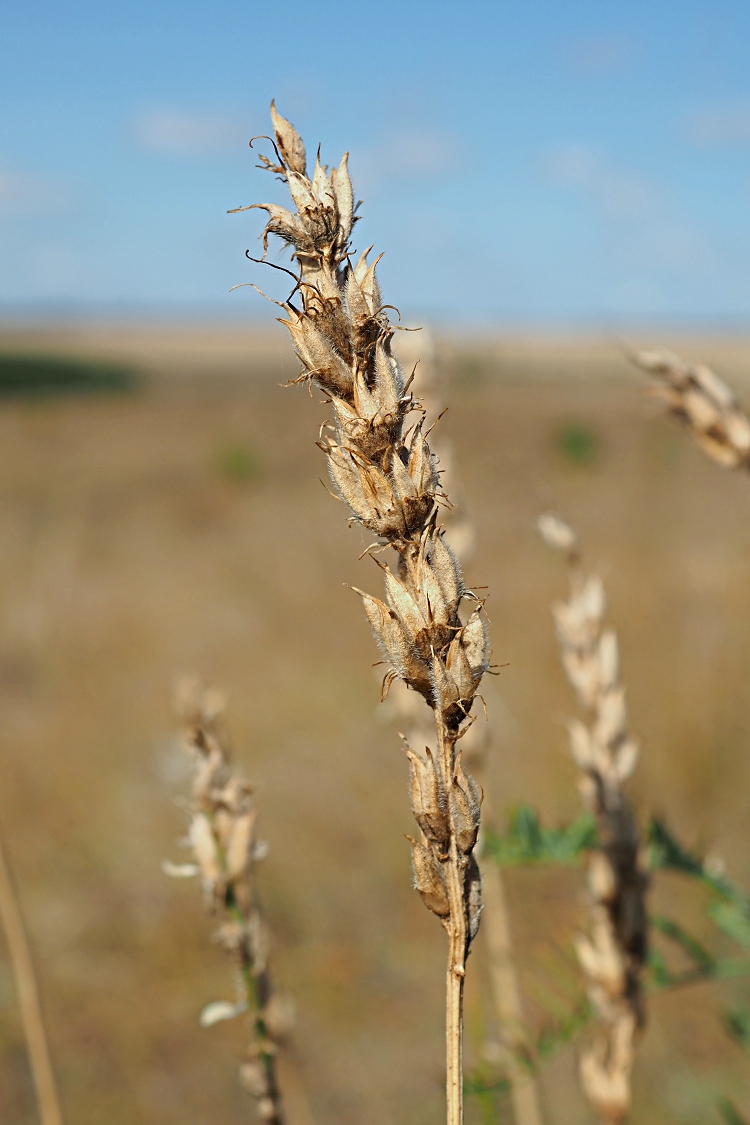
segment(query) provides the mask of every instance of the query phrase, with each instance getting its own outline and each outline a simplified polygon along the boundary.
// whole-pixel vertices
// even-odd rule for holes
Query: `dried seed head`
[[[624,688],[619,682],[618,642],[613,631],[601,629],[606,602],[602,581],[594,574],[582,581],[572,547],[569,552],[570,594],[568,601],[553,606],[555,626],[561,649],[564,669],[591,721],[590,727],[576,719],[568,724],[572,753],[580,772],[579,785],[584,801],[595,815],[601,848],[591,854],[588,871],[591,922],[590,935],[576,939],[576,951],[585,975],[588,995],[599,1022],[593,1046],[581,1057],[582,1084],[590,1103],[609,1122],[623,1122],[628,1107],[635,1030],[643,1018],[640,979],[647,953],[647,927],[644,899],[648,879],[643,869],[635,820],[620,787],[635,766],[639,747],[628,735]],[[719,410],[716,400],[699,397],[700,378],[684,366],[672,370],[670,390],[694,425],[716,426]],[[545,538],[555,547],[555,528]]]
[[[216,940],[241,966],[240,997],[234,1004],[222,1000],[208,1005],[200,1016],[204,1027],[253,1009],[256,1038],[241,1072],[241,1081],[258,1099],[261,1118],[278,1125],[282,1122],[281,1105],[274,1074],[276,1042],[283,1031],[285,999],[274,997],[268,972],[269,935],[256,904],[250,875],[252,865],[266,849],[254,839],[255,811],[253,803],[254,787],[230,767],[218,723],[225,703],[219,693],[204,690],[197,680],[182,683],[178,700],[184,727],[183,741],[194,765],[193,802],[188,838],[197,863],[193,865],[167,865],[171,873],[183,875],[197,871],[201,876],[209,906],[220,915]],[[262,1013],[264,1024],[257,1023]]]
[[[709,368],[701,364],[690,366],[668,350],[638,352],[633,357],[636,364],[662,381],[656,392],[671,412],[687,426],[699,446],[716,461],[727,467],[750,467],[750,421],[743,412],[733,391]]]

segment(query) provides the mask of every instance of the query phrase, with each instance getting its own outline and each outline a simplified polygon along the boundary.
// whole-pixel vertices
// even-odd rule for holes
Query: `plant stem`
[[[528,1045],[524,1027],[521,1000],[513,959],[510,928],[502,876],[497,864],[491,859],[481,865],[483,884],[483,925],[488,953],[491,985],[502,1032],[508,1047],[507,1067],[511,1085],[511,1096],[515,1125],[543,1125],[533,1072],[520,1060]]]
[[[465,894],[465,876],[466,860],[459,850],[456,837],[454,816],[450,815],[450,845],[444,868],[451,914],[447,920],[449,937],[446,982],[446,1081],[447,1125],[463,1125],[463,1005],[466,957],[468,945],[468,933]],[[445,793],[450,794],[453,789],[455,733],[448,730],[441,714],[436,711],[436,727],[439,759]]]
[[[16,982],[19,1005],[38,1106],[41,1125],[64,1125],[56,1084],[52,1068],[39,995],[30,949],[20,909],[0,836],[0,918],[5,931],[11,964]]]
[[[463,1125],[463,1002],[465,971],[465,922],[458,932],[451,926],[449,945],[446,990],[446,1055],[447,1073],[446,1086],[447,1108],[447,1125]],[[449,871],[454,876],[459,875],[452,855],[449,864]],[[449,887],[454,880],[449,878]]]

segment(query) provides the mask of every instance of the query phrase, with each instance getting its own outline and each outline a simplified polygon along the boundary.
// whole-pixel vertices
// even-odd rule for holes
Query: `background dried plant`
[[[238,999],[210,1003],[200,1015],[203,1027],[250,1012],[254,1034],[240,1071],[240,1081],[256,1100],[259,1119],[269,1125],[283,1125],[284,1117],[275,1062],[279,1047],[291,1026],[292,1015],[289,999],[273,990],[268,967],[270,936],[254,890],[253,867],[265,854],[265,845],[255,838],[256,816],[253,786],[230,765],[220,724],[225,704],[220,692],[204,689],[198,681],[186,678],[178,687],[177,706],[183,724],[182,743],[192,762],[193,780],[187,841],[195,861],[187,864],[164,863],[165,873],[177,877],[200,877],[206,907],[220,920],[216,939],[235,961],[238,969]]]
[[[4,712],[2,817],[36,961],[63,1102],[70,1120],[152,1125],[254,1118],[253,1102],[233,1078],[239,1019],[203,1032],[193,1024],[196,1007],[232,993],[228,959],[208,948],[193,884],[166,893],[158,861],[171,851],[182,817],[169,798],[184,779],[184,754],[175,752],[166,684],[177,667],[196,666],[232,694],[231,727],[239,759],[262,787],[262,833],[273,841],[262,871],[264,904],[273,923],[273,966],[298,1000],[294,1053],[317,1119],[334,1125],[423,1125],[439,1119],[442,1099],[440,974],[443,952],[428,912],[411,905],[402,833],[411,831],[398,744],[374,724],[371,640],[351,602],[352,537],[321,483],[309,395],[277,389],[296,372],[292,350],[255,325],[85,325],[77,336],[50,327],[43,338],[51,351],[132,356],[149,369],[148,381],[129,395],[4,402],[1,414],[0,686]],[[630,791],[643,825],[653,810],[692,851],[719,853],[736,883],[750,887],[747,795],[750,501],[745,474],[713,471],[672,422],[644,412],[626,364],[595,341],[502,336],[456,338],[441,334],[436,341],[451,408],[439,429],[450,433],[478,532],[473,572],[494,591],[487,610],[502,634],[502,677],[489,686],[490,733],[503,754],[489,760],[489,789],[513,827],[520,804],[532,802],[544,835],[579,818],[572,764],[549,717],[572,712],[547,611],[564,577],[533,529],[536,511],[553,505],[587,528],[586,556],[607,561],[606,586],[627,666],[628,707],[655,752],[642,755]],[[639,1045],[632,1114],[644,1125],[712,1120],[718,1088],[748,1117],[748,1054],[739,1039],[728,1040],[720,1013],[748,1006],[747,985],[723,979],[654,995],[648,1033]],[[547,1036],[585,1001],[569,937],[581,926],[577,868],[538,863],[502,869],[513,919],[515,957],[532,1036]],[[0,956],[0,1120],[33,1125],[35,1110],[7,955]],[[492,1016],[482,951],[484,916],[467,981],[468,1120],[473,1124],[511,1113],[505,1089],[481,1097],[471,1091]],[[721,956],[737,950],[706,915],[707,886],[676,871],[654,875],[649,913],[677,919],[704,947]],[[550,1122],[571,1125],[587,1119],[569,1041],[542,1059],[538,1081]],[[747,399],[748,346],[742,339],[675,340],[677,355],[699,351]],[[222,453],[247,448],[258,466],[256,476],[229,475]],[[676,975],[694,965],[658,931],[651,940]],[[588,461],[567,443],[572,424],[590,434]],[[282,1088],[288,1100],[287,1049],[281,1055]]]
[[[542,1118],[535,1078],[531,1065],[531,1046],[514,958],[510,916],[500,865],[484,854],[485,826],[497,827],[488,784],[488,757],[492,752],[489,724],[480,721],[472,724],[465,732],[462,742],[464,760],[483,789],[482,822],[476,852],[481,874],[483,899],[482,920],[483,946],[501,1040],[500,1044],[488,1040],[484,1053],[501,1065],[509,1080],[513,1119],[517,1125],[541,1125]],[[399,363],[415,372],[411,389],[429,417],[438,417],[444,412],[447,398],[444,377],[440,370],[433,333],[428,329],[401,333],[395,342]],[[443,433],[437,433],[432,444],[440,463],[442,488],[450,492],[453,508],[446,513],[444,536],[463,568],[470,561],[476,549],[477,533],[466,506],[453,447]],[[429,715],[420,698],[398,679],[392,687],[385,705],[385,718],[395,720],[411,746],[428,745],[432,737]]]
[[[688,429],[700,447],[712,458],[726,467],[750,469],[750,421],[744,413],[734,392],[712,369],[703,364],[689,365],[668,349],[635,352],[632,357],[635,363],[658,380],[653,392]]]
[[[416,887],[428,908],[441,919],[449,937],[446,1000],[447,1112],[450,1125],[463,1121],[463,1001],[466,958],[479,924],[482,885],[474,852],[479,828],[481,794],[475,782],[463,769],[459,743],[481,679],[489,665],[489,646],[480,599],[465,589],[458,559],[445,541],[438,519],[440,503],[447,504],[422,414],[391,350],[391,328],[367,250],[354,266],[350,260],[350,236],[357,217],[346,154],[330,173],[317,157],[312,178],[308,177],[305,146],[293,126],[272,108],[276,162],[261,156],[262,165],[286,181],[296,212],[271,204],[253,204],[268,212],[263,247],[272,233],[289,246],[300,271],[292,294],[284,304],[284,319],[304,369],[297,381],[313,381],[324,393],[333,411],[333,422],[324,426],[320,442],[336,493],[350,511],[350,519],[378,537],[367,552],[394,548],[398,572],[381,563],[386,586],[386,602],[358,590],[386,665],[382,697],[397,677],[421,695],[434,712],[436,745],[423,751],[404,743],[410,764],[412,808],[423,836],[411,840]],[[459,612],[466,597],[477,605],[465,621]]]
[[[549,513],[539,519],[539,529],[547,544],[566,553],[569,570],[570,592],[567,601],[553,604],[553,614],[564,669],[590,724],[574,718],[569,723],[571,753],[580,772],[579,787],[585,804],[595,818],[600,846],[590,855],[588,869],[591,921],[589,935],[579,937],[575,946],[586,977],[589,997],[598,1018],[598,1029],[592,1045],[581,1055],[580,1074],[586,1096],[606,1123],[624,1122],[630,1105],[635,1039],[644,1022],[642,979],[648,945],[645,897],[648,880],[635,817],[622,787],[637,762],[638,745],[628,734],[624,688],[619,679],[618,641],[614,630],[602,628],[607,598],[600,577],[582,572],[576,536],[562,520]]]

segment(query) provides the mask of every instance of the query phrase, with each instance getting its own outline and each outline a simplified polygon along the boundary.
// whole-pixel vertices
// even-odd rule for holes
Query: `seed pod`
[[[226,853],[226,877],[230,883],[243,876],[249,867],[252,857],[254,824],[256,815],[253,809],[238,817],[233,824]]]
[[[460,693],[456,682],[448,671],[442,659],[433,652],[430,663],[430,678],[432,689],[432,705],[438,711],[445,713],[460,699]]]
[[[375,349],[374,371],[375,385],[378,391],[380,406],[380,416],[383,421],[389,417],[395,417],[400,413],[404,384],[403,377],[396,358],[388,352],[382,336],[378,339]]]
[[[481,792],[474,779],[464,773],[459,757],[456,764],[451,794],[451,812],[453,824],[453,830],[459,850],[465,855],[471,854],[476,844],[480,821]]]
[[[461,642],[475,678],[479,678],[489,667],[490,652],[488,635],[480,609],[475,609],[461,633]]]
[[[426,747],[427,761],[416,753],[406,743],[405,750],[410,762],[410,792],[412,811],[419,826],[429,840],[443,851],[449,842],[449,828],[445,796],[442,790],[430,749]]]
[[[547,545],[556,549],[569,552],[577,545],[577,538],[574,532],[562,519],[551,513],[546,513],[538,518],[537,525],[539,532]]]
[[[239,1071],[240,1081],[243,1087],[250,1093],[257,1098],[261,1098],[265,1095],[267,1088],[267,1082],[265,1070],[262,1062],[258,1059],[250,1059],[242,1064]]]
[[[594,756],[589,729],[578,719],[570,719],[567,724],[570,742],[571,753],[575,763],[583,771],[590,770],[594,763]]]
[[[417,636],[427,628],[427,624],[420,609],[405,586],[390,570],[386,568],[384,575],[388,602],[398,618],[406,635],[413,644]]]
[[[461,570],[460,565],[454,553],[440,532],[434,532],[428,541],[426,552],[432,569],[436,575],[447,603],[454,606],[458,604],[464,592]]]
[[[460,695],[460,699],[467,701],[473,697],[476,681],[461,641],[461,636],[457,635],[450,645],[446,660],[446,666],[457,685]]]
[[[606,689],[613,688],[617,681],[619,670],[618,643],[616,633],[611,629],[605,629],[601,635],[598,647],[598,661],[600,666],[602,687]]]
[[[453,609],[447,602],[437,577],[432,570],[427,561],[423,560],[420,577],[420,607],[428,623],[447,624],[451,618]]]
[[[371,245],[361,256],[355,267],[355,275],[372,313],[376,314],[380,308],[382,303],[379,287],[375,273],[376,267],[382,256],[381,254],[369,267],[366,259],[372,249]]]
[[[364,523],[376,517],[370,502],[363,489],[360,474],[352,456],[344,447],[333,445],[326,449],[329,471],[334,485],[339,496],[348,506],[354,515]]]
[[[409,656],[409,646],[402,627],[395,614],[380,600],[352,587],[362,598],[365,611],[379,647],[393,671],[398,675],[405,675]]]
[[[391,476],[397,496],[402,501],[410,497],[416,497],[418,494],[417,489],[411,476],[399,455],[398,450],[394,449],[391,461]]]
[[[441,918],[447,918],[450,913],[449,899],[444,875],[441,866],[431,849],[407,836],[412,846],[412,856],[415,882],[415,886],[429,910]]]
[[[267,1030],[274,1041],[278,1042],[287,1037],[294,1027],[296,1016],[294,1000],[286,993],[274,992],[263,1008],[263,1019]]]
[[[638,759],[640,750],[639,744],[633,739],[626,739],[620,746],[615,757],[614,766],[618,782],[622,782],[630,776],[634,769]]]
[[[338,240],[342,249],[350,235],[354,220],[354,206],[353,191],[348,169],[348,153],[344,153],[338,167],[333,171],[331,176],[339,219],[339,233]]]
[[[480,870],[476,859],[473,854],[469,860],[465,875],[465,896],[467,907],[468,930],[469,942],[473,941],[478,931],[482,907],[482,884]]]
[[[278,148],[283,160],[289,168],[303,176],[306,172],[306,151],[302,139],[292,124],[278,113],[272,100],[270,111]]]
[[[626,725],[626,713],[624,689],[621,685],[606,692],[601,699],[598,706],[597,720],[594,731],[595,738],[603,746],[610,746],[623,735]]]
[[[248,209],[263,209],[270,216],[263,233],[264,246],[268,247],[268,234],[275,234],[294,246],[297,251],[304,254],[314,254],[315,250],[314,242],[308,230],[298,217],[283,207],[272,204],[254,204]]]
[[[200,867],[204,888],[208,891],[212,891],[221,879],[221,870],[218,857],[218,851],[215,837],[209,819],[202,813],[196,813],[191,820],[188,837],[197,861]]]

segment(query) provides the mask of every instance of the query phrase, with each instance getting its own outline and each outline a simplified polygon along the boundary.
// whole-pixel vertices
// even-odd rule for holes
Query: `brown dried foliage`
[[[195,864],[164,864],[166,873],[177,876],[199,875],[207,908],[220,919],[216,938],[239,968],[239,995],[236,1004],[221,1001],[209,1005],[201,1015],[203,1027],[250,1011],[255,1034],[240,1069],[240,1082],[256,1099],[258,1118],[269,1125],[283,1125],[284,1118],[276,1071],[276,1053],[292,1022],[290,999],[274,991],[268,969],[269,933],[254,892],[253,867],[265,853],[265,846],[255,836],[256,814],[253,784],[241,777],[230,763],[220,726],[225,702],[218,692],[204,689],[197,680],[186,680],[178,687],[177,706],[182,723],[182,744],[192,760],[193,772],[190,824],[187,839]]]
[[[581,1057],[580,1072],[586,1098],[608,1124],[625,1121],[630,1105],[635,1039],[644,1022],[642,975],[647,955],[647,922],[645,905],[648,877],[642,857],[637,824],[622,787],[637,762],[638,745],[628,734],[624,688],[619,679],[618,643],[615,631],[601,627],[607,602],[600,577],[582,573],[575,533],[557,517],[548,514],[539,520],[540,533],[549,545],[565,552],[569,567],[570,593],[567,601],[553,604],[553,613],[564,669],[590,722],[573,719],[568,723],[572,756],[580,772],[579,787],[585,804],[595,817],[600,846],[589,858],[588,879],[591,924],[588,936],[580,935],[575,946],[586,978],[588,994],[599,1024],[594,1041]]]
[[[435,714],[436,748],[405,748],[410,762],[412,807],[423,838],[412,841],[415,884],[427,907],[440,918],[450,937],[448,1039],[449,1120],[460,1121],[460,1012],[465,959],[478,926],[481,903],[480,877],[473,853],[479,827],[481,794],[462,766],[458,739],[465,728],[482,677],[489,665],[489,644],[480,601],[464,587],[460,564],[446,542],[438,518],[443,496],[437,458],[431,449],[423,410],[410,392],[391,347],[393,332],[367,250],[354,265],[350,258],[350,237],[357,215],[346,156],[330,172],[317,156],[312,177],[308,176],[304,144],[292,125],[271,107],[278,164],[264,157],[261,164],[285,180],[295,208],[294,212],[272,204],[253,204],[269,214],[263,237],[275,234],[290,247],[300,274],[281,321],[288,329],[303,369],[298,381],[310,381],[322,390],[333,414],[318,443],[326,456],[333,487],[350,512],[350,517],[378,538],[372,549],[394,549],[395,570],[381,563],[385,585],[385,601],[357,589],[387,668],[382,697],[397,677],[422,696]],[[461,615],[465,598],[477,603],[472,613]]]
[[[689,430],[700,447],[712,458],[726,467],[750,469],[750,421],[742,410],[734,391],[705,364],[689,365],[667,349],[636,352],[633,357],[634,362],[658,380],[654,393]]]

